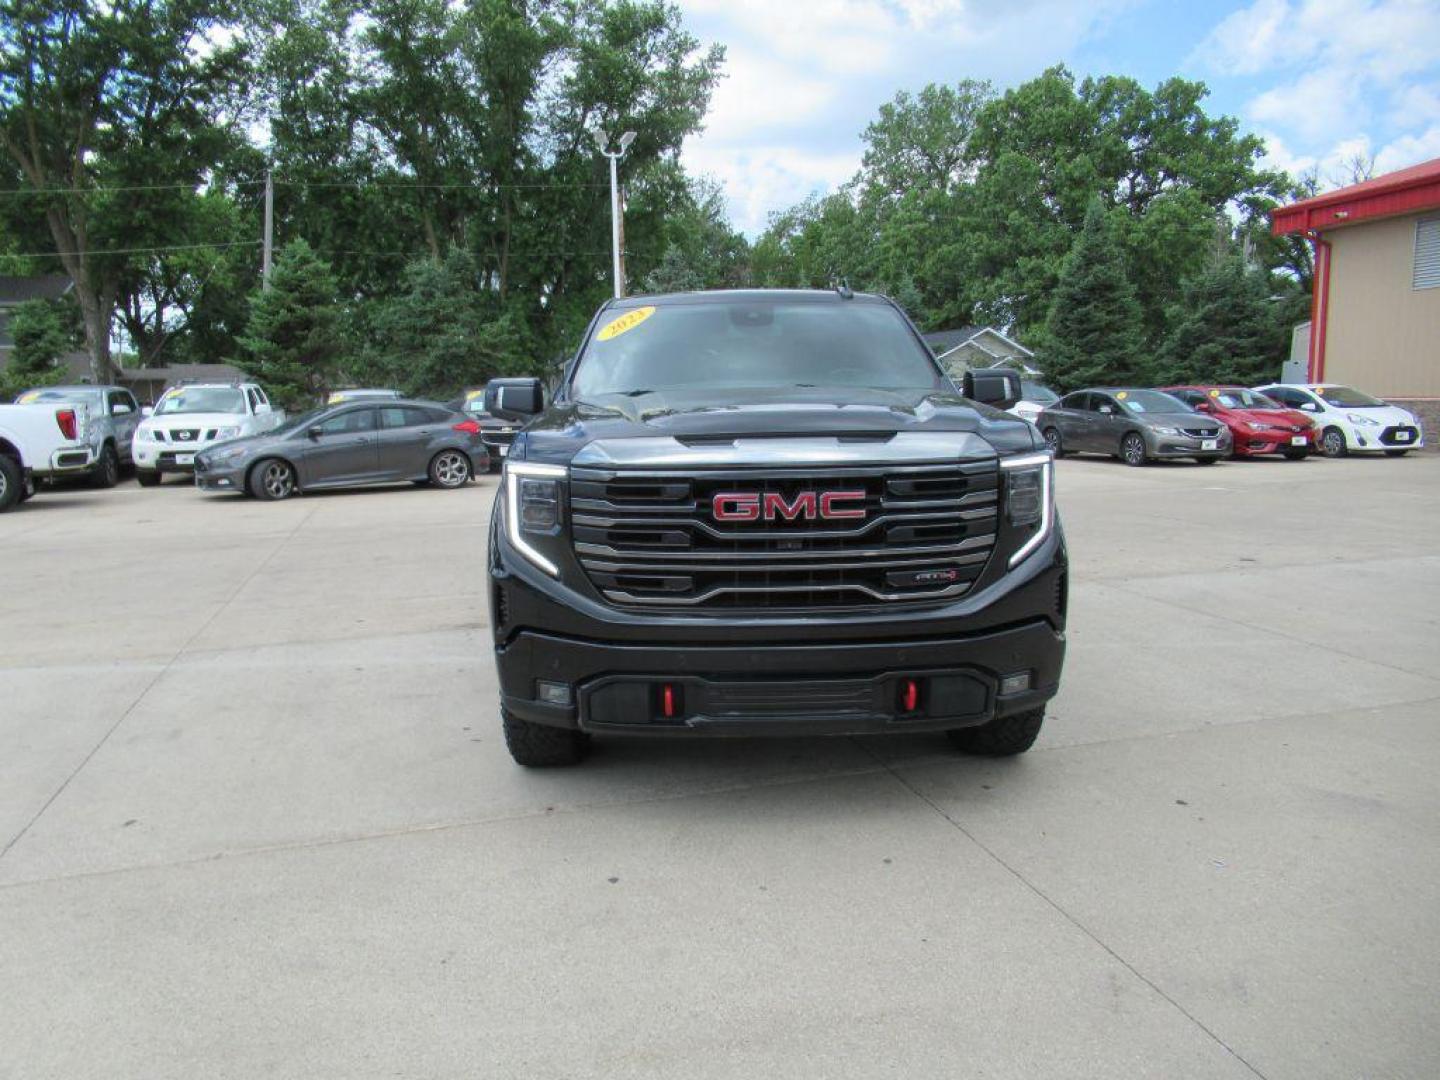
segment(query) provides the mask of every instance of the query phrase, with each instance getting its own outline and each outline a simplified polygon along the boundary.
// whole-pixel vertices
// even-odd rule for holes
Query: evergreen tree
[[[685,253],[676,244],[671,244],[666,250],[659,263],[644,279],[643,291],[647,293],[660,293],[694,291],[704,288],[705,283],[701,275],[691,264]]]
[[[244,351],[237,364],[265,386],[269,395],[288,408],[311,408],[321,393],[335,383],[343,342],[335,279],[328,264],[319,258],[302,239],[286,245],[276,256],[270,289],[252,295],[246,334],[240,338]]]
[[[1047,325],[1048,346],[1043,364],[1048,383],[1062,393],[1085,385],[1137,383],[1144,380],[1142,315],[1127,275],[1123,253],[1113,233],[1105,206],[1097,195],[1087,210],[1082,228],[1064,262]]]
[[[10,317],[9,328],[14,344],[8,365],[0,375],[0,399],[7,400],[27,387],[54,385],[62,381],[66,372],[55,363],[72,344],[64,322],[54,305],[44,300],[32,300],[18,305]]]
[[[1268,275],[1249,267],[1239,255],[1223,254],[1182,286],[1180,298],[1167,311],[1168,330],[1160,350],[1157,378],[1167,383],[1193,382],[1251,385],[1277,377],[1289,344],[1289,318],[1292,305],[1276,301]]]

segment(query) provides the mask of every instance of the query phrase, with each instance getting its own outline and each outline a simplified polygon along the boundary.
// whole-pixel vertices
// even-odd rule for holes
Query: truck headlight
[[[507,535],[513,547],[529,561],[552,576],[559,576],[559,567],[528,541],[527,536],[555,536],[560,530],[561,483],[567,474],[565,467],[524,462],[508,461],[505,466],[506,518]]]
[[[240,433],[241,429],[237,426],[215,428],[214,437],[215,441],[237,437]]]
[[[1044,452],[1001,459],[1000,465],[1004,484],[1005,511],[1008,523],[1018,529],[1030,531],[1031,535],[1010,557],[1008,567],[1014,568],[1038,548],[1048,536],[1053,527],[1053,462],[1050,454]]]

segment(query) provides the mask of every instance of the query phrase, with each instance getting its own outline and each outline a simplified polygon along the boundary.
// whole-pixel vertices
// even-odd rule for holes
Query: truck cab
[[[1034,426],[999,411],[1020,396],[1014,372],[966,377],[973,400],[955,392],[908,318],[888,299],[845,291],[741,290],[620,299],[603,306],[549,404],[538,380],[495,379],[485,390],[486,412],[524,424],[507,459],[492,519],[489,562],[492,643],[500,677],[502,726],[513,758],[527,767],[577,763],[595,735],[693,736],[937,731],[971,753],[1014,754],[1033,744],[1063,665],[1068,556],[1054,506],[1052,459]],[[981,383],[1015,389],[980,394]]]

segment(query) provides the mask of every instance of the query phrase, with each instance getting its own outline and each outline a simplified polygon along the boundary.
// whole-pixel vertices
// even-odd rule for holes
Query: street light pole
[[[592,135],[601,154],[609,160],[610,184],[612,219],[612,255],[615,298],[622,298],[625,290],[621,259],[621,214],[618,181],[618,162],[636,137],[636,132],[626,131],[620,138],[617,150],[609,150],[609,136],[603,131],[597,128],[592,130]]]

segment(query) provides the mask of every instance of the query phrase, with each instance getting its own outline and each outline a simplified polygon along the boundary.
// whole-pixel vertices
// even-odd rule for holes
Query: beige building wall
[[[1440,288],[1413,289],[1416,222],[1440,215],[1438,210],[1326,231],[1325,237],[1332,245],[1330,304],[1326,341],[1324,379],[1347,384],[1386,398],[1440,397]]]

